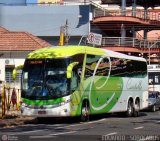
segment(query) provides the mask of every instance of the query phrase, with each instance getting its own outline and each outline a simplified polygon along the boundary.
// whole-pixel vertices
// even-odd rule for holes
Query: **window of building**
[[[13,83],[14,81],[12,77],[13,68],[14,70],[15,66],[13,65],[7,65],[5,68],[5,79],[7,83]],[[16,83],[20,83],[21,79],[22,70],[21,72],[21,70],[17,70],[17,76],[15,81]]]
[[[5,79],[7,83],[13,83],[12,74],[12,72],[14,68],[15,67],[11,65],[7,65],[5,68]]]

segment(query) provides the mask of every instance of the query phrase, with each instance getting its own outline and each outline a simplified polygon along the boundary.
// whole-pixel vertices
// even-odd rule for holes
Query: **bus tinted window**
[[[138,61],[134,60],[130,60],[121,58],[109,58],[105,57],[101,58],[100,56],[91,55],[87,55],[86,68],[85,73],[85,77],[87,78],[91,76],[93,76],[94,71],[97,66],[97,69],[95,75],[100,76],[108,76],[109,72],[110,74],[110,76],[115,77],[119,76],[120,77],[133,77],[142,78],[146,76],[147,74],[147,66],[146,62]],[[110,66],[111,64],[111,68]]]
[[[133,60],[128,60],[127,63],[127,70],[128,74],[127,72],[127,77],[133,77],[142,78],[146,76],[147,74],[147,66],[146,62],[139,61]]]
[[[122,77],[126,76],[127,72],[127,63],[125,59],[117,58],[111,58],[111,65],[112,63],[111,72],[111,76],[122,76]]]
[[[152,84],[160,84],[160,73],[158,72],[149,72],[149,82]]]
[[[108,58],[101,58],[101,56],[89,55],[87,55],[86,65],[85,72],[85,77],[87,78],[91,76],[93,76],[94,71],[95,71],[95,75],[100,76],[104,76],[108,75],[108,73],[110,68],[109,66],[109,62]],[[96,68],[96,72],[95,70]]]

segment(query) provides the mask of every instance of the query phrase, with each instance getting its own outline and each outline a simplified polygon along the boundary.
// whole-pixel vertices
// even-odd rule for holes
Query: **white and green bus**
[[[49,47],[36,50],[30,53],[26,59],[24,64],[22,76],[22,102],[21,109],[22,115],[40,117],[66,117],[79,116],[83,122],[84,121],[88,120],[90,115],[97,114],[119,112],[124,112],[128,116],[138,116],[140,110],[148,106],[148,85],[147,64],[145,59],[138,57],[134,57],[104,49],[85,46],[61,46],[57,47]]]

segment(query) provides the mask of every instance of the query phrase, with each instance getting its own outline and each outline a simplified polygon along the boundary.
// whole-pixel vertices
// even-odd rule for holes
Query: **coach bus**
[[[51,47],[39,49],[29,53],[25,61],[22,74],[22,94],[21,92],[22,100],[21,111],[23,116],[48,117],[67,117],[78,116],[83,121],[88,121],[90,115],[97,114],[118,112],[122,112],[129,116],[138,116],[140,110],[146,108],[148,105],[148,85],[147,64],[145,59],[138,57],[134,57],[104,49],[85,46],[59,46],[55,47]]]
[[[154,65],[148,65],[148,70],[149,84],[149,91],[156,91],[160,92],[160,65],[152,64]]]

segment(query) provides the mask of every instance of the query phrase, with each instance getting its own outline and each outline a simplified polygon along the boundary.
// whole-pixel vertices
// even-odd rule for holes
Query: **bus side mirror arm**
[[[78,62],[72,62],[74,63],[70,63],[67,68],[67,77],[68,79],[71,78],[72,74],[72,71],[73,67],[77,65],[78,64],[80,63]]]

